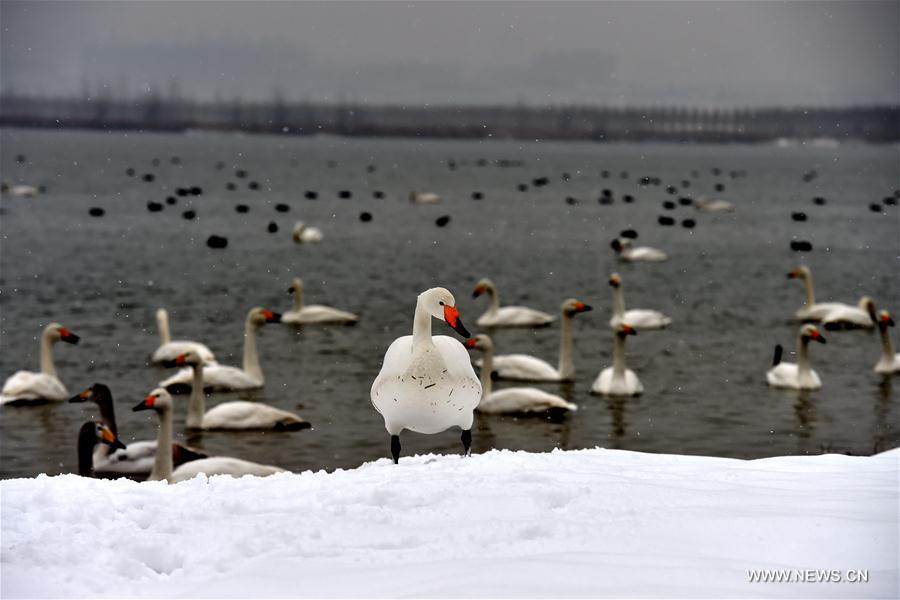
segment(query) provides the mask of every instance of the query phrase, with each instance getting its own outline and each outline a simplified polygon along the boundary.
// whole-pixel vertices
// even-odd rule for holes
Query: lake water
[[[798,325],[791,319],[804,298],[801,282],[787,280],[786,272],[802,261],[813,269],[818,299],[854,302],[867,293],[882,307],[898,313],[898,208],[878,214],[868,208],[900,187],[897,146],[810,147],[633,145],[494,141],[437,141],[73,132],[0,131],[2,179],[47,185],[47,193],[32,199],[3,197],[0,260],[0,377],[38,366],[38,340],[44,324],[58,320],[83,338],[79,346],[55,346],[58,374],[73,394],[94,382],[108,383],[114,393],[123,441],[155,437],[156,415],[129,411],[170,372],[146,364],[158,342],[154,314],[161,305],[169,309],[173,338],[204,340],[225,364],[241,365],[243,317],[255,305],[283,312],[292,306],[286,290],[295,274],[304,277],[307,302],[333,305],[362,315],[356,327],[265,326],[258,339],[267,386],[256,392],[215,394],[207,403],[248,398],[298,412],[314,425],[309,431],[184,434],[184,410],[176,410],[175,435],[214,454],[226,454],[296,470],[346,468],[389,455],[389,438],[369,399],[369,389],[391,340],[410,333],[416,295],[439,284],[455,292],[463,320],[472,331],[488,300],[470,297],[476,280],[488,276],[498,285],[503,304],[523,304],[555,313],[563,298],[577,297],[595,308],[575,319],[577,381],[539,386],[579,404],[581,410],[559,421],[478,415],[474,431],[474,452],[503,448],[539,451],[600,446],[644,451],[746,457],[830,452],[874,453],[900,444],[900,380],[881,379],[871,371],[880,351],[877,333],[827,331],[828,344],[811,348],[813,364],[825,383],[820,391],[802,394],[768,389],[764,379],[776,342],[792,352]],[[74,471],[77,430],[93,413],[87,405],[64,404],[0,408],[0,477]],[[646,391],[637,398],[608,399],[587,394],[592,380],[611,360],[609,273],[622,274],[628,306],[659,309],[675,320],[669,329],[628,338],[628,363],[640,376]],[[538,330],[500,330],[493,336],[499,352],[526,352],[555,362],[559,326]],[[666,250],[671,260],[656,264],[620,264],[608,244],[624,228],[635,228],[640,242]],[[663,210],[667,184],[680,187],[683,179],[691,183],[677,195],[715,195],[738,205],[732,214],[702,214],[689,207]],[[460,451],[458,431],[429,436],[404,433],[403,454]],[[290,227],[299,219],[323,229],[324,242],[300,247],[291,241]],[[177,186],[201,186],[204,194],[151,213],[147,201],[163,201]],[[413,190],[435,191],[445,199],[439,206],[411,205],[406,197]],[[657,225],[661,213],[698,221],[694,230]],[[793,237],[812,241],[815,250],[802,256],[788,248]],[[227,249],[209,249],[204,242],[211,233],[228,237]],[[613,191],[613,205],[597,203],[604,187]],[[659,177],[664,185],[641,187],[641,176]],[[810,215],[804,224],[789,218],[798,209]],[[89,207],[105,208],[104,218],[89,217]],[[544,175],[551,183],[537,189],[529,183]],[[189,206],[198,213],[194,222],[180,216]],[[496,160],[522,161],[520,166],[498,167]],[[442,214],[452,218],[444,229],[434,224]],[[805,183],[801,176],[814,168],[819,177]],[[434,333],[456,335],[435,321]],[[318,200],[304,199],[304,190],[318,191]],[[251,206],[245,215],[234,211],[239,202]],[[247,179],[235,178],[234,168],[247,169]],[[265,230],[271,220],[281,227],[274,235]],[[277,203],[290,205],[290,213],[276,212]]]

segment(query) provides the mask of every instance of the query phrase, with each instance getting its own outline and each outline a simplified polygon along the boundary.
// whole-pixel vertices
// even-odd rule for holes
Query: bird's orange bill
[[[137,405],[133,409],[134,412],[145,410],[149,410],[153,408],[157,397],[151,393],[143,400]]]
[[[485,292],[487,288],[486,286],[482,284],[483,285],[477,285],[472,294],[473,298],[477,298]]]
[[[623,324],[622,327],[622,332],[626,334],[627,335],[637,335],[637,331],[634,328],[627,324]]]
[[[76,335],[66,328],[63,327],[59,329],[60,339],[65,342],[72,344],[77,344],[80,338]]]
[[[591,311],[592,307],[578,300],[575,304],[575,311],[578,312],[584,312]]]
[[[69,401],[71,403],[77,403],[84,402],[91,399],[93,393],[91,388],[87,388],[78,394],[70,398]]]
[[[824,344],[825,342],[826,344],[826,338],[823,336],[821,334],[817,329],[813,329],[810,333],[810,338]]]
[[[469,338],[464,342],[464,346],[468,349],[472,349],[476,347],[477,341],[475,338]]]
[[[102,441],[110,446],[114,449],[120,448],[122,449],[126,449],[126,445],[119,440],[109,427],[105,425],[100,425],[99,429]]]
[[[262,313],[265,318],[267,323],[281,323],[281,314],[271,311],[267,310],[263,310]]]
[[[459,316],[459,312],[457,308],[452,306],[444,305],[444,320],[456,331],[465,338],[469,338],[470,334],[463,324]]]

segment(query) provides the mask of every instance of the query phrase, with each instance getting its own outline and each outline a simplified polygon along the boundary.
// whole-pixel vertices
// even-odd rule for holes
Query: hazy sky
[[[270,99],[278,86],[288,99],[363,101],[373,103],[599,103],[621,105],[691,104],[748,106],[778,104],[832,105],[900,102],[900,4],[897,0],[837,2],[423,2],[134,2],[20,2],[0,1],[0,85],[5,90],[68,94],[105,85],[115,93],[138,94],[152,88],[168,94],[176,85],[180,94],[196,98]]]

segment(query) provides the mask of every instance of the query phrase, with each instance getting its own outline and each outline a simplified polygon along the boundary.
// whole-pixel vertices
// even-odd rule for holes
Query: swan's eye
[[[444,306],[446,304],[442,301],[440,301],[439,304],[440,306]]]

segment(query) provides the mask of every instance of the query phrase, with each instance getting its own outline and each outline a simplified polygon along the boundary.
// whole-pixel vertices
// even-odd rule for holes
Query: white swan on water
[[[613,290],[613,315],[609,323],[612,329],[617,329],[620,324],[625,323],[640,330],[664,328],[671,324],[672,320],[659,311],[648,309],[634,309],[626,310],[625,306],[623,288],[621,278],[616,272],[609,277],[609,284]]]
[[[324,236],[320,229],[308,226],[302,221],[298,221],[295,225],[292,231],[292,238],[297,244],[312,243],[321,242]]]
[[[617,238],[612,241],[610,245],[617,253],[620,260],[628,262],[658,262],[667,260],[668,256],[662,251],[655,248],[644,246],[634,247],[632,240],[625,238]]]
[[[439,287],[422,292],[417,298],[412,335],[398,338],[391,344],[384,356],[382,368],[372,385],[370,394],[372,403],[384,419],[386,429],[391,437],[391,453],[396,464],[399,460],[401,447],[399,435],[405,429],[424,434],[435,434],[456,425],[463,430],[461,437],[466,455],[470,452],[473,412],[481,397],[481,385],[475,374],[468,353],[462,343],[451,337],[431,335],[431,318],[443,320],[466,339],[469,335],[460,318],[454,297],[447,289]]]
[[[303,281],[296,276],[287,292],[293,294],[295,308],[282,314],[282,322],[293,324],[336,323],[352,324],[357,322],[359,317],[352,313],[324,305],[303,305]]]
[[[126,448],[107,444],[96,445],[92,459],[92,470],[95,475],[108,476],[125,476],[137,478],[146,478],[151,472],[156,452],[157,443],[155,439],[130,442]],[[107,385],[96,383],[69,399],[70,403],[94,402],[99,409],[101,420],[115,436],[119,436],[111,391]],[[176,467],[184,463],[202,458],[206,458],[206,454],[174,441],[172,447],[173,463]]]
[[[279,314],[258,307],[250,310],[247,315],[245,322],[243,368],[222,365],[214,362],[205,364],[203,370],[203,382],[207,389],[219,391],[257,389],[263,387],[264,379],[256,347],[256,339],[257,331],[267,323],[279,323],[281,318]],[[193,368],[186,367],[158,384],[162,387],[167,388],[178,384],[187,385],[193,381]]]
[[[440,203],[441,199],[436,193],[430,192],[421,192],[411,191],[409,195],[409,199],[411,203],[420,204],[435,204]]]
[[[171,341],[168,314],[165,308],[159,308],[156,313],[156,317],[160,341],[160,345],[154,352],[151,358],[152,362],[157,363],[172,360],[180,354],[190,351],[194,351],[200,354],[205,362],[210,362],[215,361],[215,357],[208,347],[201,343],[184,340]]]
[[[66,388],[57,375],[53,358],[52,347],[56,342],[61,341],[71,344],[78,344],[79,337],[63,326],[57,323],[51,323],[44,328],[41,338],[40,351],[40,361],[41,371],[37,373],[21,370],[15,373],[6,380],[0,394],[0,405],[37,403],[49,401],[63,401],[69,396]]]
[[[895,325],[894,321],[889,312],[885,310],[881,310],[877,316],[878,326],[880,334],[882,346],[882,354],[874,369],[875,373],[888,374],[900,372],[900,353],[895,354],[893,345],[890,334],[889,328]]]
[[[265,476],[285,471],[277,466],[264,465],[230,457],[213,457],[196,460],[174,468],[171,452],[164,450],[170,448],[172,441],[172,412],[173,408],[172,397],[165,389],[156,388],[143,401],[133,408],[133,411],[153,410],[158,414],[159,426],[157,441],[157,449],[152,470],[148,481],[165,480],[170,483],[174,483],[192,478],[201,473],[208,476],[217,475],[229,475],[238,477],[246,475]]]
[[[874,328],[876,324],[875,309],[874,301],[868,296],[863,296],[860,300],[857,306],[844,306],[833,309],[825,314],[821,321],[823,327],[828,330],[849,329],[869,329]]]
[[[494,348],[491,338],[484,334],[479,334],[465,342],[465,348],[480,350],[483,354],[481,377],[481,398],[476,409],[480,412],[491,414],[543,414],[549,412],[558,412],[575,411],[578,407],[558,396],[536,388],[528,387],[517,387],[507,388],[492,392],[492,383],[491,374]]]
[[[549,325],[554,320],[553,316],[544,312],[523,306],[508,306],[500,307],[499,295],[491,279],[484,278],[477,283],[473,293],[474,299],[485,293],[489,294],[490,302],[487,311],[478,318],[477,323],[480,327],[537,327]]]
[[[191,393],[189,398],[186,425],[187,429],[204,429],[249,430],[258,429],[297,430],[311,427],[310,423],[293,413],[258,402],[240,401],[231,401],[220,403],[208,411],[205,408],[204,376],[205,370],[203,362],[197,354],[190,352],[181,355],[171,362],[171,366],[179,366],[188,365],[192,371]]]
[[[808,353],[808,346],[810,339],[825,344],[825,339],[814,324],[803,324],[798,333],[798,348],[797,352],[798,364],[781,362],[782,349],[780,345],[776,346],[772,367],[766,373],[767,384],[773,387],[804,390],[816,390],[823,386],[817,373],[811,368]]]
[[[627,335],[636,335],[637,331],[628,324],[622,323],[616,327],[613,335],[614,343],[613,366],[602,370],[592,385],[591,393],[610,396],[634,396],[643,393],[643,386],[634,372],[625,366],[625,340]]]
[[[574,354],[574,345],[572,333],[572,318],[577,314],[593,310],[590,306],[576,299],[566,299],[561,306],[561,323],[560,344],[557,368],[539,358],[524,354],[514,354],[493,356],[493,370],[497,378],[522,381],[572,381],[575,377]],[[475,362],[484,369],[483,360]]]
[[[846,309],[852,309],[856,307],[843,303],[835,302],[816,303],[813,282],[811,271],[806,265],[801,265],[791,270],[787,276],[791,279],[800,279],[804,282],[806,297],[805,305],[796,312],[796,318],[802,321],[820,321],[835,311],[842,311]]]
[[[697,210],[705,212],[732,212],[735,210],[735,206],[730,202],[724,200],[707,198],[703,195],[694,201],[694,206]]]

